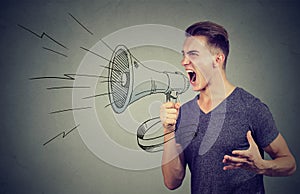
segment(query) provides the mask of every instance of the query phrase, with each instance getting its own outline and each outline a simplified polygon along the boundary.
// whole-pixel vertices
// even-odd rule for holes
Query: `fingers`
[[[239,164],[230,164],[226,166],[223,167],[223,170],[229,170],[242,168],[243,164],[241,163],[237,163]]]
[[[227,155],[225,155],[222,161],[222,162],[227,165],[223,167],[223,170],[229,170],[233,169],[244,168],[248,166],[249,164],[250,166],[249,160],[248,162],[247,158],[241,157],[235,157]]]
[[[165,103],[161,106],[167,109],[172,108],[174,108],[178,110],[180,107],[180,103],[176,102],[178,103],[171,102],[167,102]]]
[[[235,157],[227,155],[225,155],[223,161],[223,162],[228,163],[248,163],[247,157]]]
[[[250,146],[247,150],[236,150],[232,151],[233,156],[225,155],[222,162],[226,164],[228,166],[223,167],[224,170],[234,169],[238,168],[242,168],[256,172],[260,172],[261,170],[259,167],[261,166],[263,160],[261,156],[257,145],[251,134],[251,131],[248,131],[246,135],[247,139],[248,142]]]
[[[241,168],[243,165],[243,163],[239,162],[235,163],[237,162],[232,162],[228,159],[226,159],[225,156],[222,162],[227,165],[223,167],[223,170],[229,170]]]
[[[223,170],[228,170],[240,168],[245,165],[243,164],[245,163],[239,162],[232,162],[229,160],[224,158],[222,162],[227,165],[223,167]]]
[[[248,150],[236,150],[232,151],[232,154],[238,156],[248,158],[249,157],[248,154]]]
[[[160,111],[160,118],[163,124],[163,126],[169,130],[174,130],[175,128],[176,121],[177,119],[180,106],[180,104],[179,103],[167,102],[162,105]]]
[[[178,103],[175,103],[175,107],[178,111],[181,105],[180,104],[180,103],[176,102]]]

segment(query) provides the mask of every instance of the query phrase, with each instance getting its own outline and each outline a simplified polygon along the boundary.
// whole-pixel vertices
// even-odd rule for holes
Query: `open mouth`
[[[189,76],[190,82],[195,82],[196,80],[196,73],[195,72],[191,70],[187,70],[187,72]]]

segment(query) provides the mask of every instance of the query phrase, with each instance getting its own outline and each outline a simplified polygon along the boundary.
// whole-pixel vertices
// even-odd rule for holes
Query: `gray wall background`
[[[82,46],[91,47],[103,37],[122,28],[140,24],[164,24],[184,30],[189,24],[202,20],[210,20],[221,24],[226,27],[230,34],[231,48],[227,71],[229,79],[238,86],[243,87],[266,103],[272,111],[279,130],[286,139],[293,154],[299,160],[299,103],[299,58],[300,52],[299,41],[300,28],[299,5],[298,1],[266,1],[262,0],[238,1],[200,1],[102,1],[72,1],[68,0],[56,1],[1,1],[0,16],[1,86],[0,165],[0,193],[157,193],[189,193],[189,177],[179,190],[171,192],[164,187],[160,168],[138,171],[120,169],[105,163],[92,154],[82,141],[76,130],[65,138],[58,138],[51,144],[44,146],[45,141],[64,130],[75,126],[72,114],[49,115],[49,111],[71,106],[71,91],[49,91],[44,88],[51,86],[56,81],[29,81],[28,78],[36,76],[57,75],[75,71],[86,53],[78,48]],[[267,194],[300,193],[300,175],[298,170],[293,176],[280,178],[265,177],[265,183]],[[42,49],[43,46],[54,46],[50,39],[40,39],[18,27],[17,23],[28,27],[39,34],[44,31],[65,43],[70,48],[67,52],[69,57],[65,58]],[[94,33],[93,37],[82,29],[67,14],[72,13]],[[175,65],[181,68],[179,61]]]

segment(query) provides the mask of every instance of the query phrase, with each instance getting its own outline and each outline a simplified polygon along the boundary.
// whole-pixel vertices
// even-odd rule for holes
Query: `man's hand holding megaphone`
[[[160,118],[164,128],[164,134],[169,133],[175,130],[175,127],[178,116],[180,105],[181,104],[177,102],[175,103],[170,101],[165,103],[161,106],[160,113]]]

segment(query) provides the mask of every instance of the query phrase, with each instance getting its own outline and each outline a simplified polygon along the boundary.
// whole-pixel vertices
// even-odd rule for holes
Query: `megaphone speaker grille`
[[[116,113],[120,113],[124,111],[128,105],[132,91],[133,79],[133,73],[131,61],[131,55],[128,50],[125,46],[119,45],[121,46],[117,46],[112,55],[112,57],[110,61],[109,67],[108,80],[109,96],[112,108]]]

